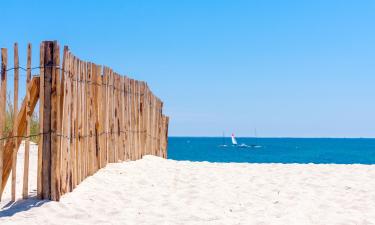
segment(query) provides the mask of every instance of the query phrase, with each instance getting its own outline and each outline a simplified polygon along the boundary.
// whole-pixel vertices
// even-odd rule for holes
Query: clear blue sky
[[[61,45],[67,44],[75,54],[85,59],[110,66],[120,73],[147,81],[153,90],[165,103],[165,113],[171,116],[170,136],[220,136],[223,130],[229,135],[233,131],[239,136],[252,136],[256,127],[260,136],[283,137],[375,137],[375,1],[240,1],[197,1],[110,1],[22,1],[10,0],[0,2],[1,27],[0,46],[10,48],[14,41],[18,41],[23,52],[29,40],[36,48],[42,40],[58,40]],[[25,64],[24,54],[21,54],[22,64]]]

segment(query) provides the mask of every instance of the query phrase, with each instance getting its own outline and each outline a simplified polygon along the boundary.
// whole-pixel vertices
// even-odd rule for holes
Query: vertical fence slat
[[[81,97],[80,94],[80,89],[83,83],[80,75],[82,67],[82,62],[76,58],[73,65],[72,74],[74,82],[73,81],[72,98],[72,107],[73,111],[72,118],[73,122],[72,127],[73,125],[72,132],[74,137],[71,142],[72,149],[70,157],[71,159],[71,188],[74,189],[81,181],[80,154],[80,150],[79,142],[81,138],[80,129],[80,116],[79,118],[81,112],[79,107]]]
[[[101,147],[99,134],[100,114],[100,107],[101,91],[100,87],[101,83],[101,67],[97,65],[95,65],[95,82],[94,86],[95,94],[94,98],[95,106],[94,113],[95,111],[95,120],[94,129],[95,139],[94,137],[95,143],[95,171],[99,170],[100,168],[100,145]]]
[[[100,116],[99,129],[100,149],[100,168],[103,168],[105,165],[104,161],[105,157],[105,111],[105,88],[104,72],[104,68],[101,68],[101,73],[102,73],[99,80],[100,88],[100,100],[99,98],[100,104],[100,108],[99,114]]]
[[[61,79],[59,65],[60,67],[60,50],[59,45],[55,40],[53,43],[53,58],[52,79],[52,83],[51,90],[52,88],[51,99],[51,131],[53,132],[51,136],[51,195],[51,199],[57,201],[59,200],[61,195],[60,188],[60,177],[61,179],[60,170],[60,152],[61,130],[60,105],[61,85]]]
[[[39,131],[41,135],[39,136],[38,145],[38,151],[37,182],[37,197],[40,199],[44,198],[43,197],[43,169],[42,171],[43,165],[42,157],[43,153],[43,131],[44,127],[43,125],[44,115],[43,110],[44,112],[44,42],[42,42],[40,46],[40,75],[39,102]]]
[[[149,117],[149,103],[148,105],[149,91],[148,85],[149,84],[145,83],[145,97],[144,101],[145,109],[145,154],[148,155],[149,153],[149,135],[148,131]]]
[[[122,130],[122,152],[122,156],[121,160],[124,161],[126,160],[126,133],[125,116],[125,77],[122,77],[121,87],[122,89],[121,98],[122,116],[122,122],[120,130]]]
[[[135,132],[136,138],[136,143],[137,143],[136,147],[137,155],[137,159],[141,159],[141,151],[139,141],[139,126],[140,122],[139,113],[139,83],[137,80],[135,83],[135,104],[134,102],[135,109],[135,113],[136,129],[135,127],[136,133]]]
[[[23,186],[23,190],[22,195],[25,200],[28,196],[28,187],[29,167],[29,161],[30,141],[30,127],[31,117],[30,112],[31,114],[30,105],[30,90],[31,70],[31,53],[32,49],[31,44],[28,44],[27,53],[27,67],[26,88],[26,131],[25,150],[24,161]]]
[[[132,136],[132,110],[131,106],[132,92],[131,86],[132,82],[130,78],[128,78],[127,83],[127,116],[128,120],[127,123],[128,128],[127,126],[128,133],[127,131],[128,137],[128,152],[129,160],[134,160],[133,155]]]
[[[129,92],[128,88],[128,84],[129,80],[128,77],[125,77],[124,80],[124,108],[125,112],[124,116],[124,122],[125,140],[125,159],[126,161],[130,160],[129,147],[129,115],[128,110],[129,112],[128,102]]]
[[[51,107],[52,77],[53,54],[53,46],[52,42],[45,42],[44,47],[45,48],[44,53],[44,88],[44,103],[43,108],[44,106],[43,115],[43,136],[42,159],[43,163],[42,167],[42,171],[43,175],[42,174],[43,198],[46,199],[50,199],[51,195]]]
[[[1,81],[0,102],[0,152],[0,176],[3,177],[3,164],[4,146],[5,140],[3,139],[5,135],[4,133],[5,125],[6,100],[7,82],[7,49],[3,48],[1,48]],[[0,181],[0,201],[1,201],[3,189],[2,191],[2,178]]]
[[[119,101],[121,92],[120,87],[121,89],[120,82],[120,77],[117,73],[116,76],[116,88],[117,86],[116,93],[116,119],[115,123],[116,133],[116,142],[115,140],[117,150],[116,153],[116,158],[115,162],[118,162],[120,159],[121,146],[120,141],[121,141],[120,136],[121,135],[120,128],[120,116],[121,114],[120,103]]]
[[[17,144],[18,138],[16,138],[17,134],[17,130],[16,123],[18,111],[18,96],[19,76],[19,62],[18,49],[18,45],[16,42],[14,45],[14,98],[13,105],[14,103],[13,116],[13,134],[12,134],[14,138],[14,146],[12,164],[12,174],[11,193],[11,197],[12,201],[15,201],[16,197],[16,184],[17,164],[17,149],[15,149],[19,146]]]
[[[138,142],[137,137],[138,123],[137,119],[138,115],[137,107],[136,102],[137,104],[137,95],[136,97],[137,91],[137,81],[135,80],[133,80],[133,115],[134,113],[133,118],[134,118],[133,129],[132,134],[133,132],[133,137],[134,143],[133,150],[135,154],[135,160],[137,160],[139,159],[138,150]]]
[[[104,114],[105,112],[104,119],[104,130],[105,136],[104,134],[105,140],[104,159],[104,166],[107,165],[109,157],[108,149],[109,147],[109,123],[108,119],[109,109],[109,103],[108,92],[109,86],[108,71],[107,67],[104,67],[103,74],[104,72],[104,80],[105,84],[104,89],[104,100],[105,98],[104,107]]]
[[[70,117],[71,124],[70,128],[71,132],[70,148],[68,168],[68,189],[71,190],[80,182],[80,179],[78,178],[80,169],[79,166],[80,165],[79,158],[80,153],[78,151],[77,144],[77,140],[80,138],[77,132],[78,128],[77,122],[78,114],[80,113],[77,108],[77,102],[79,97],[78,90],[81,83],[79,76],[79,71],[80,71],[79,67],[81,63],[79,59],[73,56],[70,67],[71,69],[71,77],[72,81],[71,86],[70,100],[71,108],[71,119]]]
[[[115,96],[114,107],[115,113],[114,111],[115,116],[114,127],[114,136],[115,154],[115,158],[114,162],[116,162],[117,163],[119,159],[120,144],[119,143],[119,112],[120,114],[118,98],[119,96],[119,76],[116,74],[114,74],[115,88],[115,93],[114,91]]]
[[[67,143],[69,135],[68,128],[69,124],[67,121],[68,116],[68,112],[69,106],[68,108],[69,94],[68,89],[70,80],[69,75],[70,71],[68,66],[67,65],[69,62],[69,50],[67,46],[64,46],[63,59],[62,67],[61,92],[61,100],[62,108],[61,112],[62,124],[61,132],[62,132],[64,138],[61,141],[61,181],[60,186],[61,194],[65,194],[66,180],[66,171],[67,155],[68,143]]]
[[[84,83],[82,82],[83,78],[83,63],[79,62],[78,68],[78,74],[77,78],[81,81],[76,85],[78,85],[77,90],[77,109],[78,107],[77,116],[77,127],[78,129],[77,134],[77,138],[75,139],[77,151],[76,152],[76,160],[74,176],[75,184],[79,184],[82,180],[82,167],[81,169],[82,162],[83,140],[82,141],[83,123],[82,119],[83,101],[83,94],[82,92]]]
[[[115,160],[115,151],[116,149],[114,147],[114,112],[115,114],[114,105],[114,77],[112,69],[110,69],[110,82],[111,86],[110,91],[110,108],[111,112],[110,119],[110,143],[111,161],[109,162],[113,163]]]
[[[136,160],[135,147],[135,142],[134,137],[135,137],[134,133],[135,127],[135,117],[134,100],[134,81],[132,78],[130,81],[130,110],[131,108],[130,117],[131,117],[130,122],[130,127],[131,145],[131,150],[130,148],[131,154],[131,160]]]
[[[87,161],[88,175],[92,175],[94,172],[94,152],[93,137],[93,122],[95,121],[93,117],[93,86],[92,84],[94,71],[94,67],[93,63],[89,63],[88,65],[89,71],[87,80],[88,94],[88,123],[88,131],[87,135],[88,143],[88,154]]]
[[[140,82],[139,95],[139,112],[140,122],[139,127],[140,145],[140,157],[142,158],[144,155],[144,131],[144,113],[143,98],[144,86],[144,82]]]
[[[165,144],[165,157],[167,160],[168,156],[167,148],[168,144],[168,135],[169,121],[169,117],[166,117],[165,134],[164,132]]]

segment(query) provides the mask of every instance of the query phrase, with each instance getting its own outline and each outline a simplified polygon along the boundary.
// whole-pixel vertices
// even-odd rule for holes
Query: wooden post
[[[67,168],[69,150],[70,134],[70,125],[69,121],[70,115],[70,90],[71,82],[70,73],[71,73],[69,65],[70,65],[70,57],[69,50],[67,46],[64,47],[63,59],[62,70],[63,70],[62,77],[62,86],[61,97],[62,111],[61,109],[62,114],[61,119],[62,117],[62,133],[64,137],[61,144],[61,179],[60,186],[61,194],[66,193],[67,175]]]
[[[92,84],[94,71],[94,67],[93,63],[88,63],[88,72],[87,81],[86,83],[88,96],[87,97],[87,116],[88,114],[87,121],[88,128],[87,132],[86,137],[88,141],[87,170],[87,176],[93,175],[94,171],[94,164],[93,166],[94,158],[94,148],[92,140],[93,140],[93,121],[95,121],[93,117],[93,86]]]
[[[5,137],[4,133],[5,125],[6,106],[7,76],[7,49],[3,48],[1,48],[1,81],[0,102],[0,176],[3,176],[3,159],[4,149]],[[2,186],[2,182],[0,179],[0,200],[1,202],[2,191],[3,193]]]
[[[144,82],[141,82],[140,85],[139,99],[140,99],[139,103],[140,119],[140,128],[139,132],[140,136],[140,146],[141,158],[145,155],[144,151],[145,147],[144,126],[144,114],[145,110],[144,103],[144,94],[145,86]]]
[[[83,70],[84,63],[80,60],[74,56],[72,67],[72,78],[73,80],[71,92],[72,96],[72,107],[71,126],[73,139],[71,141],[71,148],[69,160],[70,164],[68,173],[69,181],[68,183],[69,187],[68,191],[72,191],[84,178],[81,173],[82,173],[81,163],[82,155],[78,147],[79,141],[81,137],[78,132],[79,127],[78,122],[78,117],[83,113],[79,111],[78,105],[80,97],[79,92],[80,87],[82,88],[85,84],[85,80],[80,76]]]
[[[119,114],[118,107],[117,99],[118,93],[118,77],[116,73],[113,73],[114,86],[113,105],[113,113],[114,117],[113,124],[113,136],[114,154],[114,162],[117,163],[118,157],[119,146],[118,143],[118,112]]]
[[[19,62],[18,49],[18,45],[16,42],[14,45],[14,100],[13,121],[13,128],[14,146],[15,148],[13,153],[12,168],[12,172],[11,197],[12,201],[15,201],[16,197],[16,187],[17,159],[17,149],[16,149],[18,138],[16,138],[17,134],[16,122],[18,111],[18,96],[19,76]]]
[[[169,121],[169,117],[166,117],[166,123],[165,127],[166,125],[164,136],[165,134],[165,157],[167,160],[168,156],[168,150],[167,152],[168,146],[168,133]]]
[[[29,139],[30,133],[30,125],[31,117],[30,112],[31,114],[30,103],[30,90],[31,70],[31,44],[28,44],[27,55],[27,67],[26,88],[26,139],[25,146],[24,165],[23,186],[23,190],[22,195],[25,200],[28,196],[28,185],[29,165],[29,161],[30,137]]]
[[[122,131],[121,135],[122,139],[122,156],[121,160],[124,161],[125,161],[126,157],[125,158],[126,152],[126,133],[125,116],[125,77],[121,77],[121,91],[121,112],[122,110],[121,117],[121,124],[120,131]]]
[[[131,87],[130,89],[131,79],[129,78],[127,78],[126,87],[127,101],[126,99],[127,117],[127,148],[128,160],[132,160],[132,148],[131,132],[131,111],[131,106],[130,108],[131,102]]]
[[[140,106],[140,92],[141,82],[139,81],[136,82],[137,89],[136,94],[136,104],[137,122],[137,144],[138,158],[141,159],[142,157],[141,137],[141,123]]]
[[[83,110],[84,114],[83,121],[84,128],[83,135],[84,136],[83,140],[84,144],[83,151],[84,151],[82,156],[84,160],[83,159],[82,165],[84,173],[83,174],[82,180],[86,178],[88,175],[88,154],[89,148],[88,150],[89,145],[88,138],[89,129],[88,120],[88,103],[89,105],[88,98],[88,87],[87,83],[88,79],[88,75],[89,71],[88,72],[89,67],[87,63],[85,61],[84,64],[84,75],[83,79],[84,93],[84,105]]]
[[[105,128],[104,123],[105,107],[104,103],[105,105],[104,89],[105,91],[104,82],[104,78],[102,74],[104,68],[100,67],[99,72],[99,81],[98,79],[99,95],[98,100],[99,106],[98,113],[99,111],[99,115],[98,134],[100,147],[99,154],[99,168],[103,168],[104,166],[104,159],[105,141],[104,143],[105,137],[105,133],[104,135]]]
[[[109,151],[108,153],[109,145],[109,100],[109,86],[108,69],[109,68],[105,67],[103,69],[104,76],[103,74],[104,86],[104,94],[103,99],[105,99],[104,103],[104,111],[103,109],[104,115],[104,143],[105,141],[104,147],[105,145],[104,154],[104,167],[109,161]]]
[[[44,55],[42,56],[44,59],[44,86],[42,87],[44,90],[43,118],[43,136],[42,159],[42,173],[43,199],[50,199],[51,195],[51,132],[50,134],[51,128],[51,102],[52,80],[52,75],[53,55],[53,47],[51,42],[44,42]]]
[[[137,160],[139,159],[138,150],[138,143],[137,136],[138,124],[137,115],[138,117],[137,104],[137,80],[133,80],[133,100],[132,104],[133,112],[133,129],[132,134],[133,132],[133,138],[134,142],[133,151],[135,156],[135,160]]]
[[[150,135],[149,131],[150,117],[150,106],[149,101],[150,95],[150,91],[147,84],[146,85],[146,97],[145,101],[146,113],[146,154],[150,154]]]
[[[110,161],[112,164],[115,160],[115,156],[114,139],[114,119],[115,121],[114,114],[114,78],[112,69],[110,69],[110,86],[110,126],[110,152],[111,158],[110,156]]]
[[[114,126],[115,134],[114,132],[115,154],[115,163],[117,163],[119,159],[120,146],[119,139],[120,141],[119,134],[120,136],[119,127],[120,110],[119,107],[119,96],[120,90],[119,92],[120,84],[120,78],[118,74],[115,74],[114,77],[115,84],[115,88],[116,88],[114,93],[115,95],[115,109],[114,107],[115,113],[114,111],[115,117]]]
[[[37,196],[39,199],[43,199],[43,141],[44,143],[43,138],[44,137],[43,132],[44,127],[43,125],[44,115],[43,110],[44,112],[44,52],[45,48],[44,46],[44,42],[42,42],[40,46],[40,75],[39,102],[39,130],[42,135],[39,136],[38,151],[38,157],[37,178]]]
[[[100,131],[100,119],[101,113],[100,109],[101,103],[101,66],[95,65],[96,67],[95,72],[96,70],[95,79],[95,86],[94,84],[95,92],[95,128],[95,160],[96,162],[95,167],[95,171],[99,170],[101,165],[100,161],[101,159],[100,155],[101,147],[101,139],[99,135]]]
[[[46,41],[44,43],[44,56],[43,54],[44,62],[44,87],[43,122],[43,136],[42,159],[42,190],[43,198],[46,199],[59,200],[59,180],[58,171],[59,165],[59,154],[57,146],[57,140],[56,136],[57,126],[57,106],[58,101],[56,87],[57,78],[56,77],[56,68],[59,64],[59,49],[56,42]],[[52,137],[51,132],[54,132]]]
[[[130,140],[129,129],[130,131],[129,123],[130,119],[129,108],[129,79],[127,76],[125,79],[125,114],[125,128],[126,134],[125,138],[126,142],[126,160],[131,160],[130,155]]]
[[[61,155],[60,151],[61,131],[60,105],[61,84],[60,69],[59,70],[60,62],[60,52],[58,43],[55,40],[52,44],[53,53],[52,54],[52,63],[52,67],[51,106],[51,131],[53,132],[51,135],[51,200],[58,201],[61,195],[60,188],[60,177],[61,179],[60,170],[60,165]]]
[[[77,111],[77,137],[75,141],[77,143],[76,148],[77,148],[76,153],[76,163],[74,175],[76,180],[74,183],[78,184],[85,178],[82,178],[81,158],[81,154],[83,150],[82,143],[83,143],[82,139],[83,123],[82,119],[83,101],[83,93],[82,93],[84,82],[78,82],[77,87],[77,104],[76,106],[78,110]],[[77,74],[77,78],[81,81],[83,80],[83,63],[79,62]]]
[[[134,148],[134,119],[135,121],[134,112],[134,80],[132,79],[130,79],[129,89],[130,91],[130,100],[129,104],[130,114],[130,135],[130,144],[131,160],[136,160],[136,158]]]
[[[70,192],[75,185],[79,183],[78,174],[81,171],[79,167],[80,163],[79,158],[80,153],[78,153],[78,149],[76,143],[80,138],[77,132],[78,127],[77,126],[78,123],[77,118],[77,102],[79,97],[78,92],[78,85],[81,84],[79,74],[81,63],[76,57],[72,56],[71,61],[69,66],[70,68],[70,80],[71,80],[69,92],[70,99],[69,103],[70,109],[70,117],[67,119],[70,124],[69,130],[71,138],[68,144],[69,146],[69,153],[67,157],[67,168],[66,175],[67,173],[66,188],[67,192]]]

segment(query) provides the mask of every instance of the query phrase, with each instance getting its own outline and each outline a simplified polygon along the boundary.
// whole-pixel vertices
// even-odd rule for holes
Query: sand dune
[[[0,224],[126,224],[221,224],[225,225],[238,224],[375,224],[375,166],[362,165],[264,164],[230,164],[199,162],[192,162],[167,160],[151,156],[147,156],[140,160],[109,165],[84,181],[74,191],[63,196],[60,202],[40,201],[32,197],[28,200],[6,205],[1,202]],[[31,155],[35,157],[36,152],[34,148]]]

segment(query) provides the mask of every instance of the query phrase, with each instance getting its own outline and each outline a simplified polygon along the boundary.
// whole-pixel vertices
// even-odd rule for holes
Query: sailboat
[[[233,146],[237,146],[237,141],[233,133],[232,133],[231,137],[232,143]]]
[[[255,128],[254,133],[255,144],[251,144],[250,147],[255,148],[260,148],[263,146],[256,144],[257,140],[257,131]]]
[[[244,143],[238,144],[236,139],[233,133],[232,136],[232,144],[234,147],[241,148],[260,148],[261,146],[256,144],[248,145]]]
[[[218,146],[221,147],[227,147],[226,143],[225,142],[225,133],[223,132],[222,140],[222,144]]]
[[[232,144],[234,147],[243,148],[248,148],[251,147],[243,143],[239,144],[238,144],[236,139],[233,133],[232,132],[232,137],[231,135],[232,140]]]

